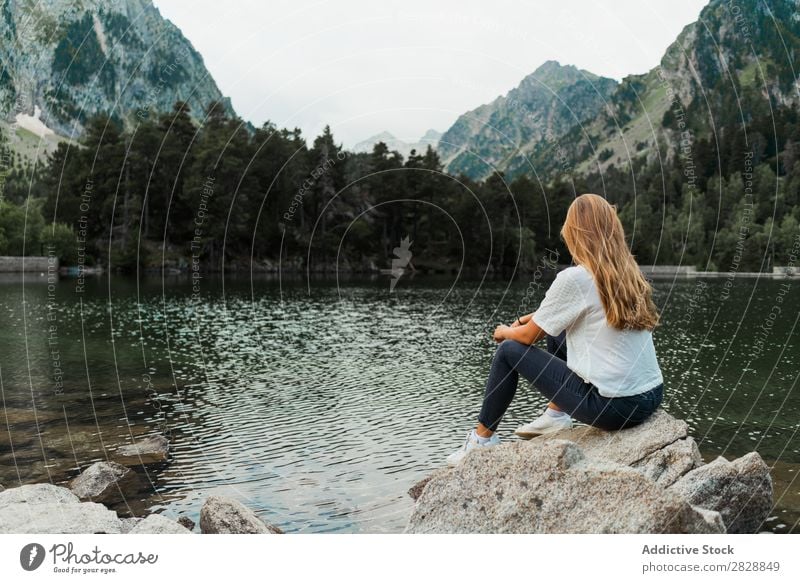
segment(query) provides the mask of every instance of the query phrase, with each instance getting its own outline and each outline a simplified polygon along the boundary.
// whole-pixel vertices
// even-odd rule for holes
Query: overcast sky
[[[224,95],[229,96],[238,114],[258,126],[270,119],[280,127],[300,127],[307,138],[316,135],[326,123],[331,125],[337,140],[348,146],[385,130],[406,141],[416,141],[429,127],[444,132],[459,115],[508,91],[545,61],[552,59],[616,79],[653,68],[684,26],[696,20],[705,0],[527,0],[376,0],[318,1],[292,0],[154,0],[162,15],[175,23],[200,52]]]

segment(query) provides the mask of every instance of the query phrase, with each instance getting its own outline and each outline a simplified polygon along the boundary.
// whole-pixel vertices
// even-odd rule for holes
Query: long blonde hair
[[[609,325],[617,329],[652,330],[658,324],[659,316],[652,298],[652,288],[641,272],[625,241],[623,227],[614,206],[597,194],[584,194],[577,197],[569,207],[561,234],[576,264],[583,265],[593,276]]]

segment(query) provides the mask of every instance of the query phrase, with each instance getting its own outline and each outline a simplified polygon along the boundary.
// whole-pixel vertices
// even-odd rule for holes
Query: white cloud
[[[630,73],[643,73],[657,64],[664,51],[685,25],[695,20],[705,2],[698,0],[607,1],[413,0],[382,2],[354,0],[343,2],[300,0],[229,0],[223,4],[209,0],[155,0],[162,14],[177,25],[201,53],[223,93],[231,97],[238,114],[258,125],[269,119],[279,126],[300,127],[308,139],[318,133],[324,124],[330,124],[337,139],[348,146],[386,129],[401,139],[416,140],[430,127],[443,131],[462,113],[507,92],[548,58],[618,79]]]

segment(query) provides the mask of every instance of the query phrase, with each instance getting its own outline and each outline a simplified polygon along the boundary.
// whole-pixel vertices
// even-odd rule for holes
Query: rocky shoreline
[[[405,533],[759,533],[773,505],[773,487],[769,468],[755,451],[730,462],[721,456],[705,464],[686,423],[658,409],[645,423],[625,430],[609,432],[586,426],[564,430],[528,441],[514,441],[471,453],[455,468],[441,468],[408,490],[415,503]]]
[[[191,534],[197,525],[188,517],[182,516],[175,521],[156,513],[144,517],[122,518],[101,503],[82,499],[71,489],[50,484],[31,484],[0,491],[0,534],[24,533],[29,534]],[[251,510],[235,500],[212,495],[205,502],[201,510],[199,527],[202,534],[283,534],[278,527],[265,523]],[[96,468],[94,476],[114,474],[109,468]],[[91,468],[105,463],[100,461]]]
[[[633,428],[609,432],[585,425],[526,441],[511,441],[492,448],[471,452],[458,466],[438,469],[408,490],[415,501],[405,533],[760,533],[773,505],[773,484],[769,469],[758,453],[752,452],[730,462],[721,456],[705,464],[686,423],[659,409],[649,420]],[[198,524],[185,515],[173,520],[158,514],[129,518],[120,516],[111,508],[151,486],[139,470],[169,463],[169,441],[161,435],[152,435],[116,449],[112,460],[94,463],[63,487],[47,483],[25,485],[0,491],[0,533],[55,534],[92,533],[137,534],[241,534],[280,534],[281,529],[262,520],[250,509],[233,499],[211,495],[202,506]]]
[[[94,463],[70,481],[66,487],[48,483],[24,485],[3,490],[0,486],[0,534],[192,534],[198,525],[189,517],[180,515],[175,521],[156,513],[141,517],[121,517],[109,507],[124,502],[128,498],[148,489],[148,479],[139,470],[158,467],[169,463],[169,441],[161,435],[152,435],[116,449],[112,460]],[[199,519],[199,531],[203,534],[282,534],[281,529],[262,520],[250,509],[234,499],[211,495],[202,506]]]

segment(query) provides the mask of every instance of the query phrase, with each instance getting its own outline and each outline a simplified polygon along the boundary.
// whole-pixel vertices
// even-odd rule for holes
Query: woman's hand
[[[499,325],[495,330],[493,336],[494,340],[499,343],[506,339],[507,339],[507,334],[511,327],[506,325]]]
[[[501,342],[504,340],[514,340],[524,344],[529,345],[540,340],[547,335],[536,323],[531,317],[522,317],[523,322],[522,325],[512,326],[501,325],[496,328],[493,337],[496,342]]]

